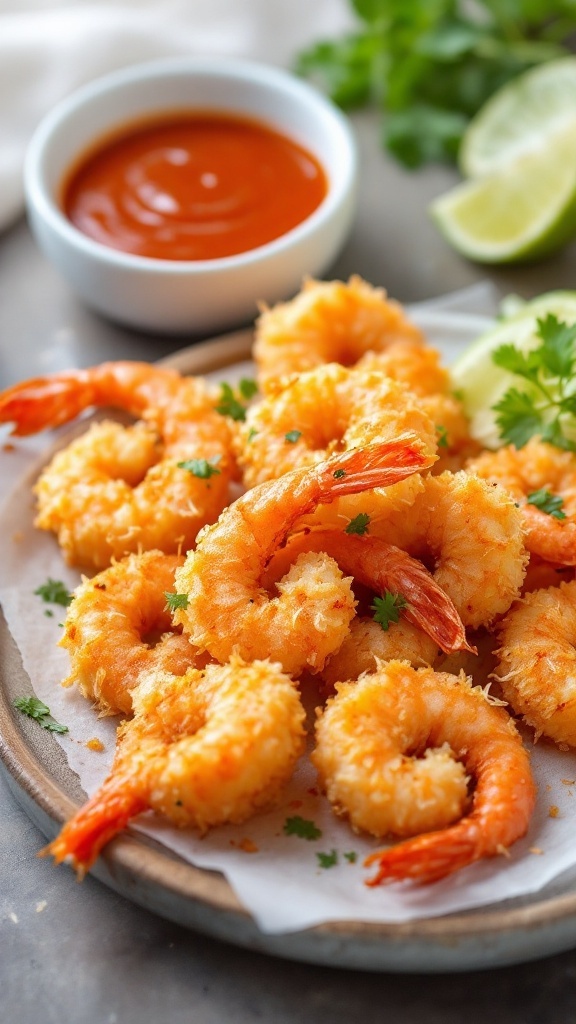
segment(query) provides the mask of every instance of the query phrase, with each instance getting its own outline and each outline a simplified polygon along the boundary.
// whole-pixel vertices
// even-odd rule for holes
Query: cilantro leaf
[[[374,613],[373,619],[376,623],[380,624],[383,630],[387,631],[391,623],[398,623],[401,612],[407,607],[408,603],[406,599],[401,595],[386,591],[382,597],[375,597],[371,607]]]
[[[298,439],[302,436],[302,432],[296,429],[290,431],[285,434],[285,440],[290,443],[294,443],[298,441]]]
[[[166,598],[167,607],[170,611],[174,611],[179,608],[186,609],[188,606],[189,601],[188,594],[184,593],[165,592],[164,595]]]
[[[220,385],[220,398],[214,409],[222,415],[228,416],[236,421],[243,421],[246,416],[246,406],[237,398],[233,389],[230,384],[223,381]]]
[[[573,4],[563,0],[509,0],[505,4],[490,0],[475,0],[471,3],[437,0],[349,0],[356,25],[335,38],[319,40],[297,56],[295,70],[325,90],[344,110],[369,105],[381,115],[382,142],[400,162],[411,168],[430,160],[455,162],[461,138],[471,118],[500,87],[530,67],[572,52],[571,41],[576,30],[576,12]]]
[[[574,344],[576,337],[576,324],[570,325],[559,321],[555,315],[549,313],[546,318],[538,320],[538,333],[544,342],[538,350],[543,366],[551,375],[561,378],[573,376],[575,363]]]
[[[313,821],[305,819],[298,815],[287,818],[282,829],[287,836],[294,835],[307,840],[315,840],[321,837],[322,831],[317,827]]]
[[[67,608],[73,598],[73,594],[69,592],[63,581],[54,580],[49,577],[46,582],[37,588],[34,592],[34,594],[41,597],[44,602],[57,604]]]
[[[21,712],[39,723],[46,730],[62,734],[68,732],[68,727],[60,724],[47,717],[51,714],[48,706],[43,703],[40,699],[34,696],[17,698],[13,702],[15,708]]]
[[[500,346],[492,355],[494,363],[511,374],[524,380],[528,386],[523,389],[513,385],[492,407],[502,440],[521,448],[534,435],[564,450],[576,450],[576,443],[573,439],[576,423],[572,421],[576,413],[575,373],[576,369],[576,324],[570,325],[561,321],[552,313],[538,320],[535,334],[540,343],[526,352],[519,351],[513,343]]]
[[[350,851],[348,852],[344,852],[343,857],[350,863],[355,863],[357,860],[358,855],[357,855],[356,851]]]
[[[564,503],[562,497],[556,496],[544,488],[532,492],[527,495],[527,503],[532,505],[553,517],[561,520],[566,518],[566,513],[561,509]]]
[[[447,448],[449,444],[448,438],[448,434],[447,430],[444,426],[440,425],[436,425],[437,443],[439,448]]]
[[[258,391],[258,386],[255,380],[248,378],[242,378],[239,382],[238,389],[242,397],[247,401],[251,399]]]
[[[336,850],[332,849],[330,853],[317,852],[316,856],[318,860],[319,868],[328,869],[338,864],[338,855]]]
[[[519,448],[523,447],[531,437],[537,434],[541,435],[545,425],[542,413],[538,408],[533,396],[512,386],[499,401],[492,406],[493,411],[497,414],[495,418],[502,440]]]
[[[177,463],[178,467],[183,469],[200,479],[210,479],[211,476],[220,474],[221,470],[217,467],[216,463],[220,460],[221,456],[219,454],[214,456],[209,460],[202,458],[194,458],[181,461]]]
[[[366,513],[360,513],[350,521],[346,527],[344,532],[353,535],[363,535],[367,533],[370,521],[370,516]]]

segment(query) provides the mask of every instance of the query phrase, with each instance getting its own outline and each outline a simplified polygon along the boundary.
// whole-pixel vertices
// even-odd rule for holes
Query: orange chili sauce
[[[135,124],[100,143],[73,168],[63,184],[61,204],[66,215],[78,229],[99,243],[140,256],[170,260],[209,260],[249,251],[281,236],[305,220],[321,203],[327,192],[326,174],[316,158],[289,138],[256,121],[208,112],[185,115],[166,115],[162,119]]]

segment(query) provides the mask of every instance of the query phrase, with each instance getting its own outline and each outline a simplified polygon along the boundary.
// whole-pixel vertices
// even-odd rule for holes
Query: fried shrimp
[[[304,553],[276,585],[277,595],[272,597],[261,584],[266,565],[302,515],[343,495],[392,484],[429,465],[432,460],[421,452],[421,441],[402,437],[340,454],[313,467],[293,470],[276,480],[263,483],[244,494],[222,513],[217,523],[201,531],[196,550],[188,553],[185,564],[176,573],[176,591],[186,595],[187,604],[175,612],[174,618],[200,650],[207,650],[216,660],[225,661],[234,651],[246,660],[266,656],[281,663],[286,671],[295,675],[307,668],[319,672],[329,654],[341,645],[354,614],[355,603],[349,579],[344,579],[335,561],[324,554]]]
[[[500,624],[497,632],[499,647],[497,654],[500,659],[494,674],[501,687],[504,698],[518,715],[535,730],[537,736],[543,735],[560,744],[576,745],[576,580],[548,588],[530,592],[514,604]]]
[[[67,649],[71,660],[70,673],[63,682],[64,687],[77,684],[84,697],[94,701],[103,714],[132,713],[132,692],[145,675],[164,670],[180,676],[191,664],[198,666],[193,647],[179,629],[173,626],[166,595],[174,590],[175,569],[184,562],[184,556],[168,555],[156,550],[138,555],[134,554],[102,571],[91,579],[85,579],[76,590],[65,620],[65,630],[59,645]]]
[[[244,423],[240,425],[238,460],[242,468],[246,485],[250,487],[299,467],[317,464],[336,452],[358,447],[381,440],[387,440],[409,431],[419,437],[431,455],[436,453],[436,433],[433,421],[421,410],[414,397],[406,389],[377,370],[348,369],[335,363],[329,363],[302,374],[277,394],[270,395],[249,409]],[[411,483],[415,476],[402,484]]]
[[[422,489],[408,510],[391,511],[386,502],[379,504],[377,494],[366,500],[364,508],[369,520],[368,530],[371,536],[381,538],[429,566],[436,583],[452,601],[464,625],[473,629],[489,625],[497,616],[506,612],[520,591],[527,561],[521,512],[505,489],[462,471],[424,477]],[[316,525],[345,528],[347,523],[329,508],[316,517]]]
[[[56,455],[42,473],[35,488],[38,504],[37,527],[56,533],[67,563],[98,570],[131,552],[153,548],[173,552],[191,547],[201,526],[215,520],[229,499],[229,482],[235,470],[228,420],[214,411],[214,398],[203,381],[142,363],[105,363],[87,370],[68,371],[16,385],[0,396],[0,422],[14,422],[14,434],[26,434],[67,422],[91,406],[114,406],[144,420],[128,429],[115,422],[98,423]]]
[[[492,452],[485,452],[467,464],[467,470],[485,479],[497,482],[508,490],[516,501],[520,503],[527,533],[526,545],[530,552],[547,561],[565,565],[576,565],[576,455],[535,438],[531,438],[520,450],[511,445]],[[547,492],[550,497],[560,499],[562,518],[549,514],[533,503],[537,493]]]
[[[421,563],[402,550],[376,537],[351,535],[341,531],[316,529],[292,536],[271,560],[263,581],[267,584],[283,575],[301,552],[315,551],[329,555],[338,563],[339,567],[359,584],[380,595],[387,592],[403,597],[406,603],[403,614],[410,624],[422,630],[433,640],[435,650],[439,648],[447,653],[459,650],[472,650],[467,643],[464,627],[453,602],[434,580],[431,574]]]
[[[480,859],[500,854],[527,832],[535,802],[535,788],[526,751],[508,713],[490,702],[482,688],[472,688],[466,678],[436,672],[429,668],[413,669],[407,662],[391,661],[355,682],[342,682],[319,715],[316,727],[317,745],[312,756],[321,781],[337,813],[348,816],[353,828],[378,836],[416,837],[391,848],[371,854],[364,863],[378,866],[368,885],[407,879],[422,883],[431,883]],[[472,794],[468,794],[468,777],[473,781]]]
[[[404,660],[416,667],[431,666],[438,654],[438,645],[423,629],[413,624],[403,616],[396,622],[392,622],[385,631],[374,619],[361,616],[352,621],[349,632],[338,651],[329,657],[321,674],[322,681],[329,687],[333,687],[336,683],[356,679],[365,673],[375,672],[383,662],[394,660]]]
[[[304,744],[304,712],[296,686],[277,664],[258,660],[247,666],[236,658],[226,665],[209,665],[202,671],[190,667],[181,677],[160,671],[147,676],[133,692],[134,717],[120,727],[116,754],[111,773],[93,797],[76,814],[42,853],[51,854],[57,862],[70,861],[81,878],[94,862],[103,846],[144,809],[153,809],[179,827],[195,826],[201,833],[220,824],[242,822],[272,802],[291,775]]]
[[[259,384],[264,393],[276,389],[277,382],[327,362],[337,362],[351,367],[368,351],[386,351],[392,347],[405,342],[425,344],[424,335],[411,323],[398,303],[388,299],[383,289],[373,288],[356,275],[346,283],[339,281],[326,282],[307,280],[296,298],[264,310],[256,322],[254,353]]]

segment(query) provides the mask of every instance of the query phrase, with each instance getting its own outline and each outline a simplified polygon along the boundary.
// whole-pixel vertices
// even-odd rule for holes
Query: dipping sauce
[[[141,256],[170,260],[209,260],[251,250],[283,235],[307,218],[319,205],[327,193],[326,173],[313,155],[288,138],[257,121],[206,112],[188,115],[174,115],[128,127],[91,151],[69,175],[62,188],[62,206],[67,217],[81,231],[103,245]]]

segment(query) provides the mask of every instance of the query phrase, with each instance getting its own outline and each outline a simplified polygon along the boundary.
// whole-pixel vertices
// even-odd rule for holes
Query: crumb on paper
[[[88,739],[85,744],[86,748],[93,751],[100,752],[105,751],[105,745],[99,738],[95,737],[94,738]]]
[[[17,916],[14,912],[10,912],[8,916],[9,916],[10,920],[15,924],[19,924],[19,920]]]
[[[507,858],[510,858],[511,856],[509,849],[505,846],[501,844],[500,843],[497,847],[497,853]]]
[[[545,790],[547,791],[545,792],[549,792],[552,790],[552,786],[550,784],[546,784]]]
[[[231,840],[230,845],[239,849],[246,853],[256,853],[260,851],[256,843],[255,843],[249,837],[245,837],[239,841]]]
[[[16,531],[12,536],[12,538],[13,542],[19,544],[20,542],[21,544],[24,539],[24,533],[21,531]]]
[[[566,786],[569,786],[576,785],[576,780],[566,779],[561,779],[561,783]]]
[[[5,452],[13,452],[15,449],[15,444],[13,443],[7,442],[3,444],[2,449]]]
[[[543,855],[544,851],[540,848],[536,846],[533,846],[529,848],[529,853],[536,855]]]
[[[37,903],[36,908],[36,913],[40,913],[45,909],[47,905],[47,901],[46,900],[42,900]]]
[[[548,812],[548,816],[551,818],[557,818],[561,815],[557,805],[550,805]]]

